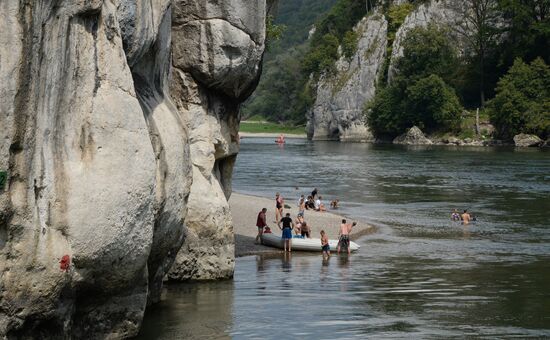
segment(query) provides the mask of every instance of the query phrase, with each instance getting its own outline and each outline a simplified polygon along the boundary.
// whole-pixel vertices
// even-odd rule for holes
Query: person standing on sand
[[[344,219],[343,219],[340,227],[339,234],[339,240],[338,244],[337,253],[340,254],[340,251],[342,247],[347,248],[348,256],[350,253],[350,234],[353,228],[358,223],[354,222],[351,225],[346,223],[348,222]]]
[[[468,214],[466,208],[461,216],[462,220],[462,224],[464,225],[468,225],[470,223],[471,217],[469,213]]]
[[[315,187],[311,193],[312,200],[313,199],[315,199],[318,194],[318,189],[316,188]]]
[[[300,233],[302,237],[306,238],[310,238],[311,232],[311,228],[306,221],[302,218],[301,227]]]
[[[327,236],[324,230],[321,230],[320,235],[321,233],[321,243],[322,249],[323,259],[330,257],[330,250],[329,241]]]
[[[263,244],[262,238],[264,229],[267,225],[266,216],[267,209],[263,208],[258,214],[257,218],[257,222],[256,225],[258,229],[258,234],[255,240],[255,244]]]
[[[302,195],[299,201],[298,214],[298,216],[302,216],[303,218],[305,211],[306,207],[305,198],[304,200],[304,195]]]
[[[282,196],[277,191],[275,199],[276,203],[276,223],[280,223],[279,222],[283,215],[284,200]]]
[[[278,226],[282,231],[282,237],[284,245],[284,251],[287,252],[285,251],[291,252],[291,247],[292,231],[294,227],[294,223],[291,218],[289,213],[287,213],[285,217],[280,220],[277,224]],[[283,226],[281,228],[281,224],[282,222]]]

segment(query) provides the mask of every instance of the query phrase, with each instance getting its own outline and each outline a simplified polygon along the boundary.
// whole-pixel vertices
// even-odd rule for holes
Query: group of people
[[[316,187],[306,200],[302,194],[298,201],[298,213],[295,220],[293,221],[290,213],[284,214],[285,203],[281,194],[277,192],[275,196],[275,212],[276,224],[282,232],[283,246],[285,252],[291,252],[292,248],[292,230],[298,237],[307,238],[311,238],[312,229],[310,224],[305,221],[305,210],[326,211],[325,207],[321,200],[322,198],[318,193],[318,189]],[[348,224],[344,218],[340,227],[339,234],[339,240],[337,250],[339,254],[342,249],[347,249],[348,254],[350,253],[349,242],[349,236],[353,227],[357,224],[356,223]],[[271,231],[267,225],[267,208],[263,208],[258,214],[256,225],[258,229],[258,233],[255,240],[257,244],[262,242],[262,237],[264,233],[270,233]],[[321,229],[321,248],[324,258],[330,256],[330,248],[327,233]],[[337,208],[339,201],[335,200],[331,202],[331,208]]]
[[[458,210],[456,209],[455,208],[451,214],[451,220],[454,221],[462,221],[463,226],[464,225],[468,225],[471,221],[475,221],[477,219],[474,217],[465,209],[462,214],[459,214]]]

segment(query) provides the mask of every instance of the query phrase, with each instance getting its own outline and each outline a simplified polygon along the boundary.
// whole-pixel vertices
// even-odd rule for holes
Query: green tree
[[[402,100],[403,96],[403,90],[394,85],[390,85],[377,91],[375,97],[366,105],[365,110],[367,122],[369,126],[373,131],[377,137],[394,137],[402,133],[406,128],[410,127],[411,116],[409,117]]]
[[[357,49],[357,45],[359,37],[357,33],[354,31],[347,31],[344,36],[343,38],[342,45],[342,52],[343,54],[348,60],[352,58],[355,53]]]
[[[460,116],[463,109],[457,96],[452,88],[443,81],[439,76],[432,74],[415,82],[406,89],[405,110],[412,119],[409,125],[416,125],[427,132],[444,131],[450,131],[457,132],[460,126]]]
[[[286,25],[278,25],[274,24],[274,20],[273,16],[269,15],[266,19],[266,41],[265,43],[268,49],[269,49],[273,42],[278,41],[282,38],[283,34],[286,29]]]
[[[403,42],[403,57],[398,60],[396,65],[400,78],[406,79],[409,83],[432,74],[436,74],[448,82],[454,80],[454,71],[459,61],[457,57],[457,51],[450,41],[447,29],[438,26],[434,24],[430,24],[426,28],[422,27],[413,28],[407,35]]]
[[[521,58],[524,60],[530,61],[538,57],[542,57],[546,63],[550,63],[550,0],[499,0],[499,7],[505,20],[508,24],[505,27],[506,34],[500,45],[502,51],[503,63],[508,66],[512,64],[515,58]]]
[[[494,125],[498,137],[509,140],[515,135],[521,133],[528,133],[535,134],[543,138],[550,138],[550,68],[541,58],[537,58],[529,65],[518,58],[506,74],[499,80],[495,97],[488,103],[487,108],[491,121]]]
[[[497,0],[466,0],[462,1],[453,1],[449,2],[450,6],[459,14],[458,18],[452,27],[459,35],[463,37],[468,47],[467,51],[474,61],[478,74],[479,94],[481,106],[485,104],[486,65],[487,59],[491,51],[495,46],[501,34],[500,26],[502,21],[502,14],[499,10]]]
[[[387,87],[378,90],[373,100],[366,107],[366,114],[367,122],[375,134],[380,137],[394,137],[415,124],[428,132],[443,131],[455,131],[459,126],[462,107],[458,98],[453,88],[446,83],[453,81],[454,75],[453,71],[458,63],[457,53],[447,37],[447,31],[433,24],[426,27],[418,27],[411,30],[405,38],[403,43],[404,49],[403,56],[396,61],[398,72]]]

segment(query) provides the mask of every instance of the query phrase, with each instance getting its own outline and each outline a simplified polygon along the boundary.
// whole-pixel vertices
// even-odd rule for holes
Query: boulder
[[[516,135],[513,137],[514,143],[516,147],[534,147],[539,146],[544,142],[538,136],[529,134],[525,134],[521,133],[521,134]]]
[[[393,140],[393,144],[414,145],[430,145],[434,143],[431,140],[427,138],[419,128],[414,126],[405,133],[397,137]]]
[[[444,138],[440,141],[443,142],[445,144],[459,145],[460,144],[460,140],[457,138],[453,136],[445,138]]]

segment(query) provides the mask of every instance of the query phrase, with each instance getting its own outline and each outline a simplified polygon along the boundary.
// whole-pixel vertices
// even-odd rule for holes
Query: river
[[[319,256],[296,254],[290,256],[251,256],[237,259],[235,280],[215,283],[172,285],[165,290],[163,301],[148,311],[140,339],[283,338],[424,338],[473,337],[502,338],[550,337],[550,152],[534,149],[455,147],[413,147],[290,140],[280,148],[270,139],[244,138],[232,182],[235,191],[271,197],[278,190],[293,203],[300,193],[308,194],[315,185],[326,202],[334,198],[341,199],[339,213],[363,219],[378,227],[378,232],[360,240],[361,250],[349,258],[334,256],[326,262]],[[478,220],[467,228],[449,220],[453,208],[470,210]]]

